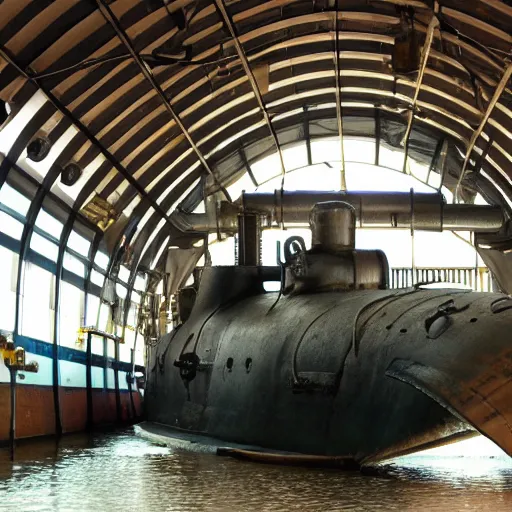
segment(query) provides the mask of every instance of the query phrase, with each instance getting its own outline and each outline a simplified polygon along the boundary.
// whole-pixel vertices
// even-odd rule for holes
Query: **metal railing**
[[[389,284],[391,288],[406,288],[418,283],[447,283],[465,287],[476,291],[485,292],[493,291],[493,284],[492,275],[487,267],[461,267],[457,268],[449,267],[442,268],[432,267],[418,267],[414,269],[402,267],[400,268],[391,268]]]

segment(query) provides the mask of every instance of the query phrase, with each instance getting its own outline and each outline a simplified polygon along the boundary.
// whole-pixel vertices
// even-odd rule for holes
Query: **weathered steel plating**
[[[493,307],[504,296],[455,290],[387,289],[383,283],[357,287],[354,260],[360,252],[352,249],[349,223],[338,233],[321,225],[323,221],[339,217],[353,223],[351,208],[326,203],[313,209],[314,247],[308,252],[299,237],[292,237],[285,246],[286,292],[292,292],[276,302],[276,294],[263,292],[263,280],[277,277],[256,266],[204,268],[197,298],[189,319],[177,330],[163,338],[149,353],[147,408],[149,420],[212,436],[223,440],[312,455],[352,457],[361,462],[381,460],[483,432],[512,456],[512,441],[509,374],[511,357],[508,342],[512,318],[508,309],[492,315]],[[289,275],[293,277],[293,289],[289,290]],[[379,267],[384,274],[385,256]]]

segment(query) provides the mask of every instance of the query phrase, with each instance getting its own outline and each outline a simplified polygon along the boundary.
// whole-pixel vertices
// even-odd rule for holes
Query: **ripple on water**
[[[364,476],[357,472],[262,465],[199,453],[174,452],[170,449],[153,445],[135,436],[129,429],[116,434],[69,436],[59,442],[43,441],[24,443],[18,448],[14,464],[9,461],[6,452],[0,453],[0,510],[41,511],[45,510],[80,511],[86,510],[189,511],[328,511],[344,510],[361,511],[422,511],[471,510],[499,512],[512,510],[512,464],[508,458],[407,457],[387,466],[383,474],[385,478]]]

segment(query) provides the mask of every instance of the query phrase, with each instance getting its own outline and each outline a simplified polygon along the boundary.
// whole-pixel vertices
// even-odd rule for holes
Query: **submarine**
[[[216,440],[224,446],[232,444],[307,456],[347,458],[361,464],[373,463],[482,434],[512,456],[512,298],[502,293],[481,293],[460,289],[434,289],[421,282],[410,288],[390,289],[387,256],[381,251],[355,249],[356,225],[362,209],[337,195],[317,194],[300,208],[301,219],[308,216],[313,246],[308,251],[302,237],[291,236],[278,251],[278,265],[264,268],[247,257],[243,265],[196,268],[194,285],[181,289],[182,324],[149,348],[145,402],[148,425],[164,425],[177,435],[188,433]],[[250,216],[238,218],[241,239],[249,232]],[[412,222],[420,223],[420,200],[411,209]],[[265,292],[264,282],[278,281],[279,291]],[[283,202],[274,209],[283,214]],[[246,235],[244,247],[252,246]]]

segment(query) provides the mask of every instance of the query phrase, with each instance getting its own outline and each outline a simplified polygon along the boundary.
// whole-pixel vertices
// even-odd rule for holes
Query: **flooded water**
[[[135,435],[131,429],[120,432],[89,436],[66,436],[58,443],[49,440],[24,443],[18,447],[14,462],[10,462],[6,450],[0,451],[0,510],[44,511],[48,510],[67,511],[161,511],[331,511],[342,510],[365,511],[381,510],[414,511],[512,511],[512,462],[503,456],[491,457],[417,456],[400,459],[384,468],[381,476],[364,476],[357,472],[272,466],[240,461],[208,454],[181,452],[153,445]]]

